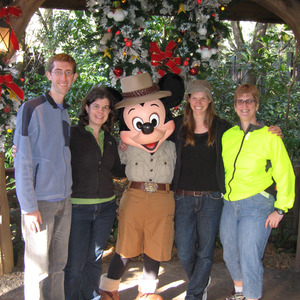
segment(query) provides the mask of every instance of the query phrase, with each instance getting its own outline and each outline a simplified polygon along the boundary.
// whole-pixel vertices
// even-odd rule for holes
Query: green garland
[[[1,87],[0,110],[0,151],[4,152],[5,148],[5,143],[9,134],[10,136],[15,127],[16,117],[17,110],[21,103],[17,95],[1,81]],[[6,59],[0,54],[0,77],[10,74],[14,75],[17,71],[12,64],[7,65],[4,61]]]
[[[98,38],[97,54],[102,58],[104,73],[107,68],[107,77],[114,86],[121,77],[147,71],[154,77],[160,77],[166,72],[173,72],[179,74],[186,79],[205,78],[211,69],[216,66],[218,58],[218,45],[221,39],[227,37],[228,29],[219,19],[220,8],[231,0],[193,0],[183,1],[173,0],[169,1],[141,0],[124,0],[120,1],[88,0],[87,4],[88,10],[96,22]]]

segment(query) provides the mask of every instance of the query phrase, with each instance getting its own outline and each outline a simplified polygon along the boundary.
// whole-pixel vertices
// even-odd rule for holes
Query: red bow
[[[22,12],[19,6],[11,6],[13,7],[8,7],[0,8],[0,18],[7,17],[6,19],[6,23],[10,26],[10,21],[9,19],[11,16],[16,17],[20,17],[22,14]],[[11,28],[11,35],[10,40],[14,49],[17,50],[19,50],[19,44],[16,36],[13,30]]]
[[[11,7],[6,7],[0,8],[0,18],[2,18],[6,16],[9,16],[20,17],[22,14],[21,8],[18,6],[13,6]]]
[[[4,84],[9,88],[22,100],[24,99],[24,94],[23,90],[16,85],[13,81],[12,75],[11,74],[7,74],[5,75],[0,75],[0,95],[1,95],[2,90],[2,86],[1,85]]]
[[[158,72],[162,77],[165,73],[165,71],[160,68],[164,65],[170,69],[173,73],[180,74],[181,70],[177,65],[180,65],[181,58],[179,57],[173,57],[173,51],[176,49],[177,45],[174,41],[170,41],[167,45],[164,52],[161,51],[157,44],[157,42],[154,42],[150,43],[150,47],[149,51],[152,53],[151,58],[151,64],[154,66],[158,66]]]

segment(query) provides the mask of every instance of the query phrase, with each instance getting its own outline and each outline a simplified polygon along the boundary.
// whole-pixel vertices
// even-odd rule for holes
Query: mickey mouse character
[[[176,152],[174,143],[166,139],[174,132],[175,125],[170,110],[181,102],[184,94],[184,84],[182,78],[175,74],[168,74],[161,78],[158,84],[153,84],[151,77],[148,72],[121,78],[121,84],[123,100],[118,103],[115,108],[119,109],[120,129],[120,139],[129,146],[125,152],[120,151],[121,162],[127,166],[125,170],[129,183],[120,201],[119,214],[119,225],[116,252],[110,264],[108,273],[101,276],[100,289],[101,299],[119,299],[118,288],[123,274],[130,259],[144,253],[144,263],[143,274],[138,287],[139,293],[136,299],[159,300],[164,299],[155,293],[158,283],[158,275],[160,262],[170,260],[173,243],[174,231],[174,214],[175,206],[173,193],[170,186],[173,176],[176,158]]]

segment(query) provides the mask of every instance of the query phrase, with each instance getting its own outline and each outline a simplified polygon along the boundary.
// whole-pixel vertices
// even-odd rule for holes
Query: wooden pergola
[[[228,6],[226,19],[236,21],[253,21],[265,23],[285,23],[293,30],[299,49],[300,47],[300,0],[241,0],[234,2]],[[4,161],[4,152],[0,153],[0,275],[11,271],[13,267],[13,261],[12,246],[10,230],[9,210],[6,191]],[[20,40],[31,18],[37,9],[41,7],[46,8],[74,10],[86,10],[86,0],[17,0],[12,4],[20,6],[22,13],[22,17],[16,18],[11,18],[11,25],[19,41]],[[298,241],[296,263],[296,269],[300,271],[300,243]],[[296,197],[299,197],[299,174],[297,174],[297,183]],[[10,57],[13,55],[13,49],[7,56]],[[300,235],[300,221],[299,226],[298,235]],[[299,172],[299,167],[296,172]]]
[[[299,47],[300,47],[300,0],[239,0],[234,2],[228,6],[226,19],[238,21],[253,21],[265,23],[287,23],[293,31]],[[35,11],[40,7],[47,8],[52,8],[74,10],[86,10],[86,0],[17,0],[14,5],[18,5],[21,7],[23,14],[23,18],[15,18],[10,21],[18,39],[21,37],[24,32],[27,25]]]

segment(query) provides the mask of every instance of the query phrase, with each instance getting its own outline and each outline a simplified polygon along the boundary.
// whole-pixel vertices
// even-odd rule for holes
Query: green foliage
[[[297,242],[297,232],[294,231],[293,227],[291,222],[284,222],[284,221],[279,224],[278,228],[273,229],[271,233],[270,241],[274,244],[275,248],[283,252],[287,252],[294,253],[296,252]]]
[[[257,115],[258,119],[264,121],[267,126],[275,125],[280,127],[283,133],[283,140],[293,163],[295,165],[300,163],[300,133],[299,129],[300,109],[300,84],[299,80],[293,83],[289,96],[288,91],[292,83],[292,79],[291,75],[292,65],[291,57],[295,56],[296,50],[295,40],[291,31],[285,27],[285,34],[275,25],[270,27],[265,36],[259,38],[262,47],[258,50],[260,55],[256,52],[252,50],[250,45],[244,44],[239,54],[227,48],[218,66],[208,79],[212,83],[216,108],[219,115],[234,124],[238,121],[233,105],[233,96],[235,88],[242,83],[245,83],[246,76],[251,72],[256,80],[256,84],[260,90],[260,106]],[[234,66],[235,73],[241,75],[237,81],[231,74]],[[289,97],[289,110],[287,115],[288,103]]]

